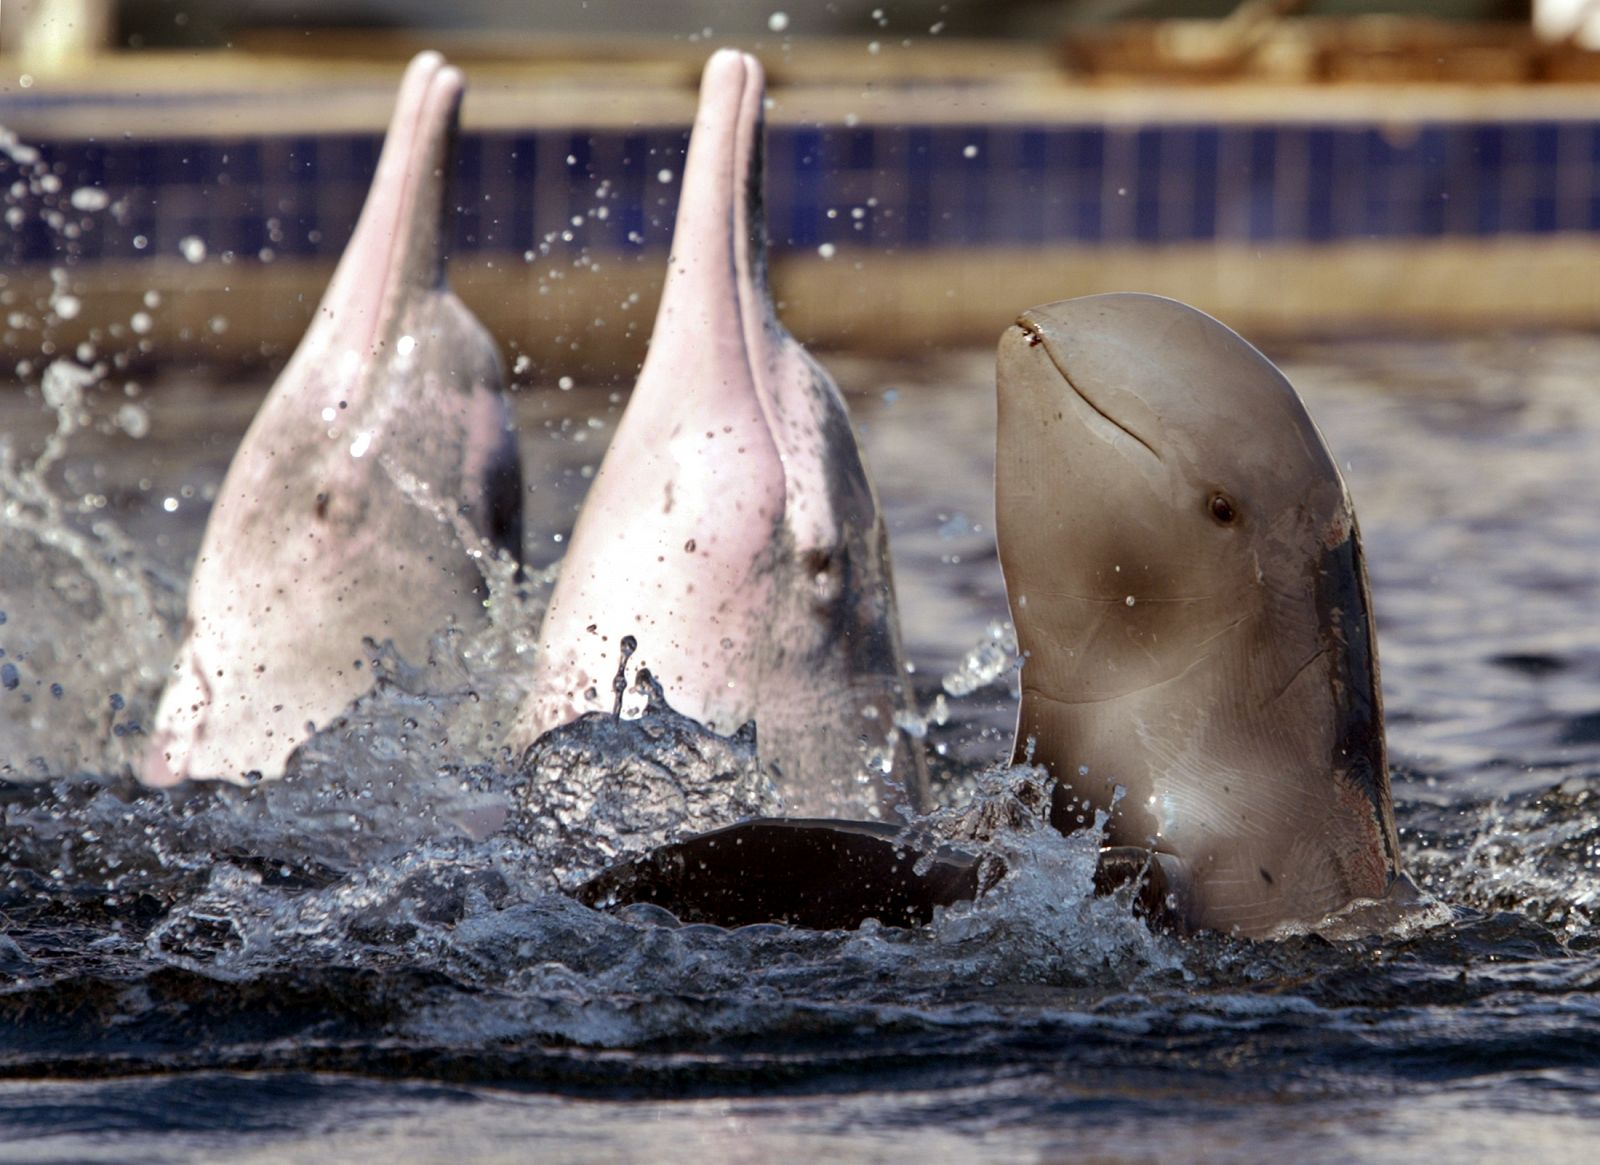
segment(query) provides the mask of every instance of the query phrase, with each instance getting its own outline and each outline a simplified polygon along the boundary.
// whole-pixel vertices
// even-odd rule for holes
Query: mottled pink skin
[[[838,389],[777,321],[766,286],[764,226],[760,216],[763,77],[755,58],[725,49],[707,63],[686,163],[672,253],[651,346],[634,392],[580,515],[540,633],[540,655],[511,739],[517,747],[586,711],[610,708],[621,639],[633,635],[639,648],[631,663],[652,670],[677,708],[725,732],[755,718],[761,757],[777,766],[788,812],[873,814],[926,793],[921,758],[892,724],[908,703],[886,548],[876,503]]]
[[[483,618],[484,578],[470,553],[486,538],[517,550],[520,488],[498,353],[489,336],[446,287],[440,229],[445,210],[446,168],[462,95],[462,76],[435,53],[424,53],[407,70],[372,187],[354,234],[304,338],[237,450],[212,511],[190,585],[185,633],[140,772],[147,784],[170,784],[182,779],[280,775],[292,749],[369,687],[363,639],[393,639],[405,656],[424,659],[431,636],[451,624],[470,625]]]

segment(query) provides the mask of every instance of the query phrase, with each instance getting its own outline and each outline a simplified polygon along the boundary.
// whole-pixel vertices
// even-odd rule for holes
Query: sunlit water
[[[602,916],[559,893],[619,851],[772,803],[759,779],[736,772],[697,798],[670,784],[632,783],[639,805],[597,805],[593,787],[531,788],[489,745],[516,672],[515,643],[445,644],[432,668],[380,657],[381,690],[305,750],[297,779],[251,792],[140,794],[117,771],[148,715],[206,509],[261,390],[170,377],[138,396],[142,423],[127,424],[121,380],[53,395],[75,424],[41,485],[27,470],[59,423],[37,388],[0,393],[0,430],[10,443],[4,532],[7,642],[35,645],[0,699],[30,698],[54,783],[0,785],[0,1161],[623,1159],[1017,1159],[1588,1160],[1600,1131],[1600,400],[1600,340],[1577,334],[1305,345],[1276,352],[1348,470],[1373,572],[1399,824],[1410,870],[1451,909],[1411,932],[1347,944],[1154,938],[1117,903],[1088,896],[1094,840],[1016,831],[997,839],[1015,873],[990,900],[947,913],[926,930],[814,934],[778,928],[680,927],[652,907]],[[919,362],[829,361],[847,387],[889,518],[906,637],[942,785],[957,798],[1007,749],[1012,703],[1004,602],[991,534],[992,356],[958,352]],[[619,408],[608,389],[522,387],[517,396],[530,493],[529,558],[551,564]],[[978,802],[1003,810],[1012,791],[994,778]]]

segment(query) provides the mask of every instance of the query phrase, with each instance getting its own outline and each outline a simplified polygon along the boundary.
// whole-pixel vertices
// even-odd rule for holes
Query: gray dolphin
[[[898,803],[922,804],[926,781],[920,753],[895,724],[909,704],[885,534],[872,488],[838,388],[779,323],[767,290],[762,167],[763,73],[754,57],[724,49],[707,63],[686,164],[669,268],[646,362],[578,520],[540,632],[540,651],[511,740],[518,747],[587,711],[609,710],[623,638],[637,641],[636,665],[649,667],[680,711],[726,731],[756,719],[760,757],[780,769],[785,805],[794,812],[877,814]]]
[[[154,737],[140,770],[146,783],[167,784],[189,777],[275,776],[313,723],[325,723],[371,684],[361,665],[364,638],[391,639],[410,659],[424,658],[432,635],[451,625],[469,627],[483,621],[486,584],[477,557],[498,547],[520,557],[520,468],[506,403],[499,354],[489,335],[446,286],[443,238],[449,165],[463,89],[462,75],[435,53],[423,53],[410,64],[359,223],[302,342],[261,407],[236,453],[211,512],[191,581],[184,637],[156,717]]]
[[[1334,461],[1291,385],[1269,361],[1229,328],[1180,302],[1127,293],[1075,299],[1027,311],[999,342],[996,500],[999,552],[1024,663],[1014,761],[1039,763],[1055,778],[1049,820],[1066,833],[1108,814],[1097,889],[1135,886],[1139,911],[1178,932],[1205,928],[1258,938],[1298,924],[1348,934],[1388,925],[1418,894],[1402,871],[1389,787],[1370,597],[1354,510]],[[853,822],[756,819],[671,844],[602,873],[577,891],[591,905],[654,901],[690,919],[734,924],[772,919],[805,925],[852,926],[867,917],[922,923],[937,905],[978,895],[997,872],[961,849],[928,849],[910,835]]]
[[[996,504],[1000,557],[1024,665],[1014,760],[1040,763],[1058,780],[1053,818],[1068,829],[1094,809],[1109,811],[1108,842],[1152,851],[1187,926],[1256,935],[1406,889],[1391,805],[1369,591],[1354,510],[1334,460],[1291,385],[1269,360],[1227,327],[1182,303],[1149,295],[1115,294],[1069,300],[1026,311],[999,344]]]

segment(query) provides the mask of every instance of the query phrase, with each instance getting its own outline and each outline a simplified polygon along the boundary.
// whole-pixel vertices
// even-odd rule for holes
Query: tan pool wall
[[[1017,314],[1033,304],[1104,291],[1143,291],[1179,298],[1215,315],[1250,337],[1342,333],[1600,326],[1600,238],[1575,233],[1529,238],[1245,248],[1196,245],[940,250],[898,254],[841,248],[832,258],[788,256],[776,263],[772,278],[782,317],[796,335],[817,347],[894,354],[992,343]],[[223,264],[152,260],[132,265],[87,267],[70,272],[71,289],[83,302],[77,319],[56,324],[49,335],[54,351],[69,352],[88,340],[102,353],[138,349],[173,362],[276,363],[296,345],[332,271],[328,263]],[[643,357],[665,268],[662,255],[646,255],[541,279],[547,268],[473,260],[452,267],[452,285],[501,343],[509,368],[522,356],[528,377],[627,375]],[[43,305],[52,291],[47,271],[0,274],[15,303]],[[24,333],[9,357],[38,356],[39,334]],[[150,318],[150,331],[135,336],[128,322],[141,311]],[[155,309],[145,299],[153,289],[160,298]]]

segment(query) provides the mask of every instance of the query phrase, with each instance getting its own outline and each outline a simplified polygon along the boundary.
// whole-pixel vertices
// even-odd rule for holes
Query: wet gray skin
[[[1065,301],[1026,311],[999,344],[996,508],[1001,564],[1024,662],[1015,759],[1043,764],[1059,781],[1052,818],[1064,830],[1109,810],[1108,844],[1154,851],[1185,926],[1260,936],[1294,922],[1313,922],[1358,900],[1399,899],[1407,894],[1391,807],[1369,591],[1353,509],[1335,462],[1292,387],[1266,358],[1224,325],[1174,300],[1119,293]]]
[[[886,539],[875,495],[837,386],[780,324],[767,289],[762,160],[763,74],[754,57],[724,49],[708,61],[686,164],[668,272],[647,359],[578,520],[540,632],[540,652],[511,739],[519,748],[584,712],[609,710],[621,643],[631,636],[638,646],[631,666],[652,671],[676,708],[725,733],[754,718],[760,759],[773,766],[789,813],[877,816],[924,803],[926,778],[920,750],[896,725],[910,707]]]
[[[413,662],[426,658],[431,637],[451,625],[470,627],[485,619],[486,584],[475,553],[520,552],[520,469],[502,390],[503,372],[493,340],[446,286],[443,242],[449,167],[462,91],[462,76],[435,53],[423,53],[408,68],[368,199],[355,232],[305,337],[255,418],[218,493],[192,577],[184,636],[140,776],[149,783],[168,784],[188,777],[238,779],[246,774],[279,775],[292,748],[369,686],[363,639],[390,640]]]

